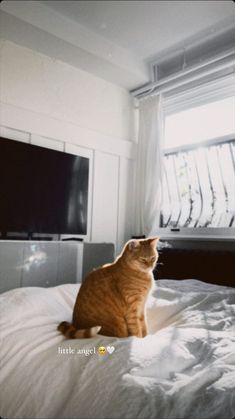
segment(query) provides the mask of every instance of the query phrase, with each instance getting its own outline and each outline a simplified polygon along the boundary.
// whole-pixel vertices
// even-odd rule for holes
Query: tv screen
[[[3,239],[10,232],[18,232],[30,234],[35,233],[83,235],[87,233],[88,182],[89,174],[89,158],[82,157],[0,137],[0,231]]]

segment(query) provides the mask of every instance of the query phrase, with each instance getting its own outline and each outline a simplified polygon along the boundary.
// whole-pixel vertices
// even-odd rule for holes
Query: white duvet
[[[71,320],[72,309],[79,285],[69,284],[47,289],[43,288],[21,288],[4,293],[0,297],[1,315],[0,323],[1,349],[1,393],[0,400],[1,408],[0,415],[4,418],[137,418],[156,419],[173,418],[229,419],[235,417],[235,289],[206,284],[195,280],[174,281],[164,280],[157,282],[156,287],[148,302],[147,316],[151,333],[143,339],[132,337],[120,339],[99,336],[91,339],[73,340],[66,340],[55,330],[61,320]],[[103,345],[106,349],[105,355],[100,355],[97,349]]]

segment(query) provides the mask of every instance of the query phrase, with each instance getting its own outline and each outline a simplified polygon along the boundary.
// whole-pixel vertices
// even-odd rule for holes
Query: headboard
[[[167,245],[160,246],[158,264],[154,271],[154,275],[155,279],[198,279],[204,282],[212,283],[222,285],[235,287],[235,250],[234,243],[227,244],[219,243],[213,244],[209,243],[195,243],[183,242],[175,244],[175,243],[167,241]]]

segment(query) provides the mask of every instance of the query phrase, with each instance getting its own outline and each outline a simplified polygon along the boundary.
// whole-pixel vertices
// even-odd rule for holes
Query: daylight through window
[[[235,96],[170,115],[165,117],[165,138],[163,203],[161,217],[161,227],[179,228],[186,227],[190,228],[209,227],[221,228],[235,227],[235,104]]]

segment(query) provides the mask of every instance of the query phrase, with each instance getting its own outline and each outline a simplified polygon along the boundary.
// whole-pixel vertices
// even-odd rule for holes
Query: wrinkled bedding
[[[143,339],[132,337],[122,339],[99,336],[89,339],[67,340],[55,329],[61,320],[70,320],[79,284],[67,284],[52,288],[21,288],[9,291],[0,296],[1,315],[0,319],[1,355],[0,393],[1,415],[4,419],[11,418],[132,418],[165,419],[171,418],[210,419],[233,418],[235,414],[235,289],[208,284],[195,280],[176,281],[172,280],[161,280],[156,282],[156,286],[148,301],[147,314],[150,334]],[[101,345],[106,348],[106,354],[99,354],[98,349]]]

